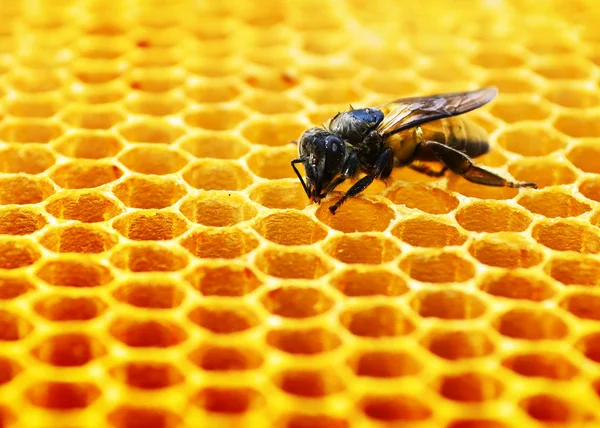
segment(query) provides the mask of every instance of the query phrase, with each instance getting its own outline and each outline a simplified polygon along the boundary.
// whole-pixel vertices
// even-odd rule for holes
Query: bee
[[[471,160],[487,153],[490,148],[486,131],[463,114],[479,108],[493,100],[498,93],[495,87],[486,87],[477,90],[400,99],[373,107],[350,110],[336,114],[326,127],[310,129],[303,133],[297,144],[299,157],[290,162],[310,200],[317,203],[347,179],[355,179],[360,172],[367,174],[352,185],[342,197],[329,208],[332,214],[349,198],[361,193],[376,179],[385,180],[395,167],[407,167],[432,177],[441,177],[449,170],[474,183],[490,186],[518,188],[523,187],[537,188],[536,183],[511,181],[474,164]],[[295,165],[302,162],[306,173],[306,182]],[[434,170],[423,162],[434,162],[442,167]]]

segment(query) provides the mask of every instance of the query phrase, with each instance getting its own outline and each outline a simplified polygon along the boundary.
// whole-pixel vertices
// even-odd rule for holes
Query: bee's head
[[[312,128],[305,132],[301,137],[298,143],[299,151],[299,158],[291,162],[301,182],[307,195],[312,201],[319,202],[325,195],[323,191],[341,170],[345,160],[346,154],[346,147],[344,142],[338,137],[332,133],[326,130],[318,128]],[[302,162],[306,172],[306,184],[293,164]]]

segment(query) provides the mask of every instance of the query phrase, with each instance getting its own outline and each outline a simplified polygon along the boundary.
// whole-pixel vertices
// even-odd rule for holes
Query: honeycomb
[[[353,428],[393,426],[464,428],[567,426],[600,427],[600,251],[600,4],[596,1],[472,0],[414,2],[393,0],[203,1],[179,0],[0,0],[0,427],[65,428],[85,427],[146,428],[197,427]],[[341,193],[310,205],[289,164],[297,149],[290,141],[351,105],[366,106],[406,97],[495,85],[501,92],[494,102],[468,115],[489,130],[492,152],[477,161],[506,176],[539,183],[540,190],[480,187],[452,174],[435,180],[407,169],[397,169],[388,183],[376,183],[332,216],[327,209]]]

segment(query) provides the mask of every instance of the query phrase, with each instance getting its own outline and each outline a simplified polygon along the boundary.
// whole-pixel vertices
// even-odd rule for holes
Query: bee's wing
[[[487,87],[473,91],[442,94],[428,96],[399,99],[389,103],[374,107],[382,111],[385,115],[383,120],[376,129],[383,135],[390,135],[424,123],[452,116],[456,116],[476,109],[490,102],[497,94],[497,89],[493,87]]]

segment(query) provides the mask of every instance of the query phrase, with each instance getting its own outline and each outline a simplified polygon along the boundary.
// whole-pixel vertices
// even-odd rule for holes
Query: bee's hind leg
[[[530,187],[537,188],[536,184],[532,182],[516,182],[510,181],[490,171],[474,165],[470,158],[465,154],[446,145],[433,141],[426,141],[422,143],[422,148],[432,151],[439,160],[453,172],[474,183],[490,186],[518,188],[521,187]]]

